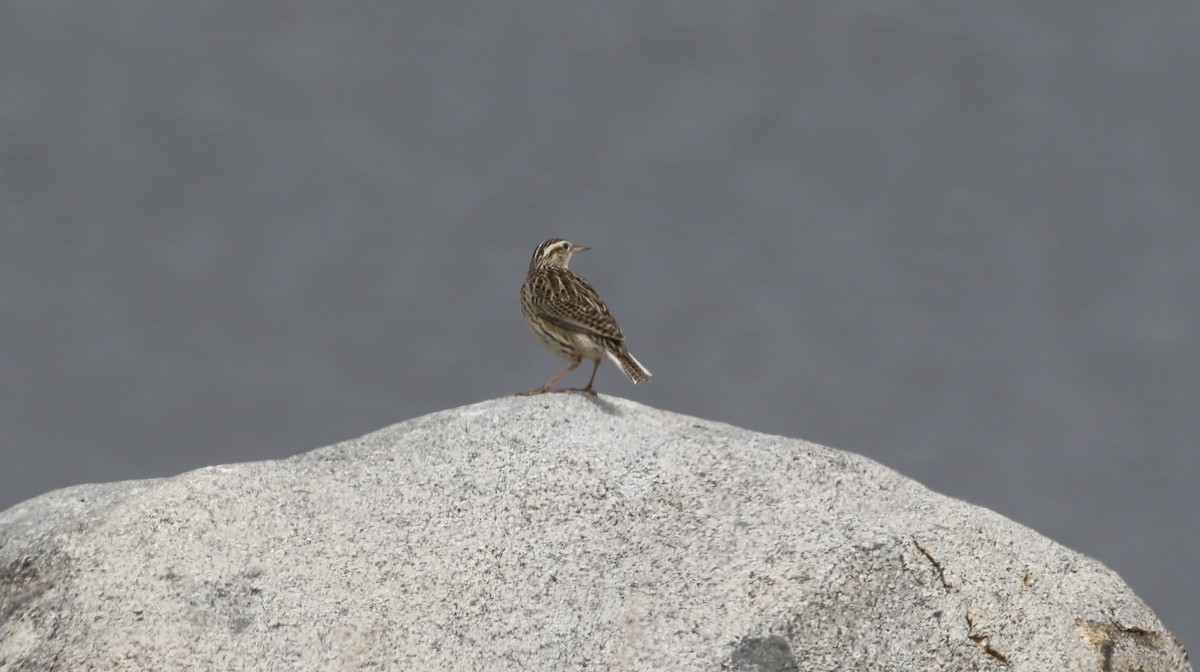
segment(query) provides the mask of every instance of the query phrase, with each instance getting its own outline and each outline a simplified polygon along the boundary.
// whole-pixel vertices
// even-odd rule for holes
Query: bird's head
[[[571,257],[574,253],[584,251],[590,248],[573,244],[567,240],[554,238],[544,241],[536,249],[531,260],[530,267],[531,273],[534,269],[548,267],[567,268]]]

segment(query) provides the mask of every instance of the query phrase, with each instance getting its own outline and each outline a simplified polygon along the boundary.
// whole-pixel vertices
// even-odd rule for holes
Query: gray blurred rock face
[[[553,364],[521,325],[514,296],[534,243],[561,234],[595,249],[579,269],[606,296],[656,383],[628,393],[651,405],[859,450],[943,491],[982,503],[1116,567],[1190,647],[1200,646],[1200,584],[1193,577],[1200,540],[1193,475],[1200,472],[1200,300],[1200,188],[1200,92],[1200,3],[723,2],[319,3],[8,0],[0,9],[0,508],[67,484],[158,476],[216,463],[280,457],[414,416],[527,387],[553,375]]]
[[[415,419],[358,439],[283,460],[206,468],[172,478],[70,488],[36,498],[0,514],[0,667],[6,670],[80,669],[113,665],[123,670],[218,669],[336,669],[921,670],[1190,670],[1184,650],[1112,571],[990,511],[939,495],[868,459],[802,441],[761,434],[606,397],[550,396],[496,400]]]

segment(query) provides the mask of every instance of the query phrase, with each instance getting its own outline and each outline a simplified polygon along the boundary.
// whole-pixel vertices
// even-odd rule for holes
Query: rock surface
[[[499,399],[415,419],[360,438],[280,461],[211,467],[165,479],[73,487],[44,495],[0,513],[0,669],[514,670],[1190,670],[1185,651],[1119,577],[1100,565],[990,511],[941,496],[866,458],[801,441],[766,435],[605,397],[545,395]]]

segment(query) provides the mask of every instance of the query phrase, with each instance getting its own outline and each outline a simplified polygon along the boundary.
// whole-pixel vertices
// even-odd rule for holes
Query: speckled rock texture
[[[874,462],[846,452],[658,410],[615,397],[555,394],[499,399],[417,418],[363,437],[280,461],[216,466],[165,479],[73,487],[44,495],[0,513],[0,670],[737,670],[1021,670],[1190,671],[1182,647],[1119,577],[1104,567],[988,510],[942,496]]]

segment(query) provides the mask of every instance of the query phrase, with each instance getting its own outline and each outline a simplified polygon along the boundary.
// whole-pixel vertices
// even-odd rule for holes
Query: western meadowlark
[[[625,346],[623,333],[604,302],[587,281],[567,268],[573,253],[590,249],[561,239],[550,239],[541,243],[535,250],[530,263],[528,275],[521,289],[521,307],[526,324],[549,350],[572,364],[539,388],[518,394],[527,395],[574,390],[595,394],[593,384],[601,361],[605,356],[611,359],[634,384],[650,380],[651,373],[631,355]],[[554,384],[580,365],[583,359],[595,360],[592,375],[586,388],[553,388]]]

